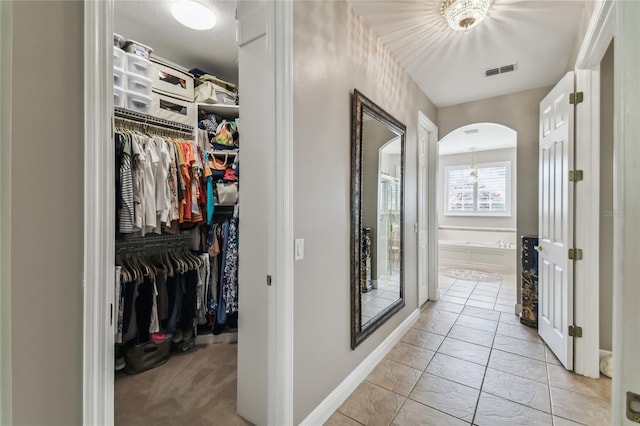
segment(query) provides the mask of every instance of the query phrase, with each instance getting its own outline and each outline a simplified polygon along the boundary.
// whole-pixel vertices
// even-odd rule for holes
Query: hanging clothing
[[[238,231],[236,218],[232,218],[227,221],[228,231],[228,238],[226,239],[225,264],[223,278],[223,294],[226,304],[226,310],[228,314],[238,312]]]

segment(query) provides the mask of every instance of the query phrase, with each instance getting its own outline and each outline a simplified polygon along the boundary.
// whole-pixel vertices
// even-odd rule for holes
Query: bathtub
[[[515,232],[510,233],[477,231],[473,232],[453,232],[449,229],[439,233],[441,237],[459,237],[455,239],[440,239],[438,244],[439,248],[439,264],[445,266],[465,266],[491,270],[508,271],[515,271],[517,258],[517,246],[515,242]],[[476,237],[473,239],[460,239],[460,237]]]

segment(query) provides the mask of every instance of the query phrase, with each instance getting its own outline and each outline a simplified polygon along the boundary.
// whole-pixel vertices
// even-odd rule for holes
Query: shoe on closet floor
[[[116,351],[115,360],[115,371],[119,371],[125,368],[126,364],[126,362],[124,356],[118,351]]]
[[[163,333],[152,333],[150,337],[151,337],[151,339],[154,343],[159,344],[163,343],[167,338],[165,334]]]

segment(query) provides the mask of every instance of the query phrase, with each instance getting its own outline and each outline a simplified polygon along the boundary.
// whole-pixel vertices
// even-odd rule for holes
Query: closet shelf
[[[204,111],[215,114],[225,119],[235,119],[239,117],[239,106],[237,105],[213,104],[197,103],[197,107],[198,111]]]
[[[146,124],[163,127],[175,130],[192,133],[195,129],[191,126],[163,119],[119,107],[114,107],[114,116],[140,122]]]
[[[238,151],[239,150],[213,150],[207,152],[212,155],[217,155],[221,156],[226,155],[233,156],[237,155]]]
[[[177,235],[151,235],[143,237],[136,237],[123,240],[117,240],[115,243],[116,253],[119,253],[135,251],[146,251],[157,248],[165,249],[170,248],[187,248],[191,247],[193,236],[191,233],[184,233]]]

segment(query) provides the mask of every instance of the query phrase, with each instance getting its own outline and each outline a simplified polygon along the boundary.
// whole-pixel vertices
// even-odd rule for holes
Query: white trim
[[[578,182],[574,193],[576,214],[575,219],[575,246],[583,249],[583,260],[575,262],[574,277],[574,296],[575,300],[574,323],[582,327],[584,335],[579,339],[574,339],[574,371],[579,374],[594,378],[599,377],[599,362],[598,358],[600,319],[599,314],[599,249],[600,199],[600,75],[597,71],[575,70],[577,90],[584,92],[584,101],[577,105],[576,119],[575,160],[574,168],[585,170],[583,181]]]
[[[640,122],[637,115],[640,110],[640,100],[637,95],[640,91],[640,83],[638,79],[640,68],[640,59],[637,48],[637,41],[640,37],[640,28],[637,23],[640,18],[640,3],[635,1],[616,1],[616,21],[614,68],[614,111],[614,220],[613,337],[614,375],[612,383],[612,424],[623,426],[636,424],[626,418],[626,391],[640,392],[640,370],[637,364],[640,351],[640,342],[638,338],[638,320],[640,314],[637,308],[637,302],[640,298],[640,287],[638,283],[638,258],[637,239],[640,234],[640,194],[638,190],[640,149],[637,138],[640,133]]]
[[[325,398],[300,424],[300,426],[312,426],[324,424],[329,418],[351,394],[366,378],[368,375],[389,352],[393,348],[420,317],[420,311],[416,309],[378,346]]]
[[[113,0],[97,1],[86,0],[84,4],[84,101],[85,105],[84,126],[84,263],[83,396],[83,424],[113,425],[113,385],[113,361],[114,357],[113,328],[110,324],[114,294],[114,221],[113,217],[115,186],[113,165],[114,161],[111,120],[113,108],[112,66]]]
[[[516,303],[514,309],[514,311],[515,315],[520,316],[520,315],[522,312],[522,304],[520,303]]]
[[[489,232],[497,232],[512,233],[517,232],[517,228],[499,228],[485,227],[463,226],[458,226],[442,225],[437,228],[440,230],[464,230],[468,231],[469,230]]]
[[[614,35],[615,29],[615,9],[613,0],[595,1],[595,8],[593,12],[575,63],[575,69],[588,69],[596,67],[599,65]]]
[[[293,201],[293,16],[293,2],[270,2],[267,25],[267,47],[273,73],[275,106],[274,110],[275,164],[276,175],[275,190],[275,242],[275,270],[276,284],[273,289],[275,293],[274,303],[269,303],[269,316],[275,319],[275,339],[268,341],[271,346],[268,364],[269,370],[276,372],[268,382],[269,395],[268,414],[269,424],[286,425],[293,425],[293,400],[294,332],[294,244]]]
[[[436,182],[438,171],[438,127],[422,112],[418,110],[418,116],[419,126],[425,127],[429,132],[427,155],[428,162],[427,167],[427,191],[426,206],[422,207],[427,209],[427,228],[428,274],[429,286],[428,291],[429,295],[429,299],[435,301],[439,300],[438,287],[438,224],[436,186]],[[420,214],[418,210],[418,218]]]
[[[11,141],[12,75],[13,7],[12,2],[1,1],[0,7],[0,91],[2,95],[0,101],[0,378],[0,424],[5,425],[12,424],[12,377],[11,362],[12,358],[11,347]]]

